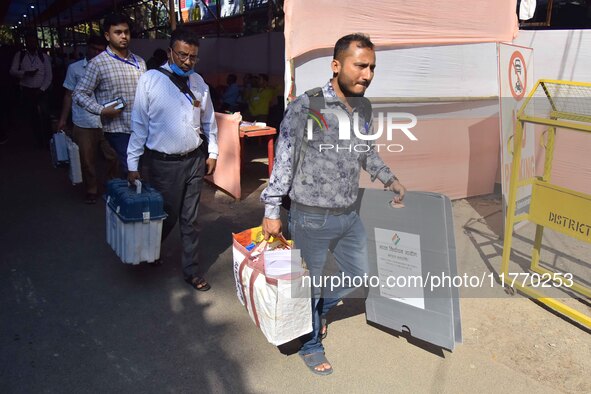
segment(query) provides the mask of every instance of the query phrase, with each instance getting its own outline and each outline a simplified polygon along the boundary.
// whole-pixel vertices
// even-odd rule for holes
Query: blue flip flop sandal
[[[300,356],[303,360],[306,365],[314,374],[321,375],[330,375],[333,371],[332,367],[328,369],[321,371],[314,369],[318,366],[324,363],[329,363],[323,352],[317,352],[313,353],[304,355],[300,354]]]

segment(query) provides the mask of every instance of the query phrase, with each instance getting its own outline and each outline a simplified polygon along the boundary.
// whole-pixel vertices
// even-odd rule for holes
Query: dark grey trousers
[[[163,223],[162,240],[166,239],[178,220],[180,229],[182,248],[182,263],[183,273],[186,278],[199,274],[198,267],[199,260],[198,251],[200,228],[198,220],[198,211],[205,170],[205,156],[199,149],[195,156],[180,161],[166,161],[151,157],[149,165],[150,179],[152,186],[162,194],[164,202],[164,209],[168,216]]]

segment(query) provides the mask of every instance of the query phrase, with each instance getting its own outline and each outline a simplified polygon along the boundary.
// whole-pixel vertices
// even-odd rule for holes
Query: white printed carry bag
[[[255,242],[262,239],[262,227],[255,227],[233,235],[233,268],[238,299],[246,308],[252,320],[261,330],[269,342],[275,345],[281,345],[312,331],[311,293],[309,272],[303,266],[298,250],[294,249],[292,254],[286,254],[285,249],[267,250],[271,247],[283,244],[287,247],[291,247],[291,243],[282,239],[269,244],[265,241]],[[265,272],[265,259],[272,264],[274,276]],[[271,265],[267,264],[267,270],[271,271]]]

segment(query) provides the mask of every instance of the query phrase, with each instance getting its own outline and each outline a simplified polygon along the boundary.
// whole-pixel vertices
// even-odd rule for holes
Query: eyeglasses
[[[172,52],[174,52],[178,57],[181,62],[185,62],[188,60],[192,63],[196,63],[199,61],[199,57],[195,55],[191,55],[184,53],[180,53],[176,51],[172,48],[170,48]]]

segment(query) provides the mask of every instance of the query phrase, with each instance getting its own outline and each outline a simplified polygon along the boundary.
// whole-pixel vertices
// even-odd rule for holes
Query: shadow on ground
[[[0,336],[1,392],[243,392],[246,386],[241,363],[225,352],[222,338],[232,334],[228,324],[211,321],[207,312],[210,304],[183,282],[175,249],[170,254],[171,260],[160,266],[144,264],[132,266],[122,264],[105,241],[105,207],[102,199],[95,205],[83,205],[83,187],[69,184],[66,169],[51,167],[49,151],[33,149],[31,132],[24,127],[13,128],[8,144],[0,146],[0,201],[2,212],[0,283]],[[240,228],[226,217],[212,225],[207,223],[203,239],[205,264],[211,264],[230,245],[220,234],[230,228]]]

